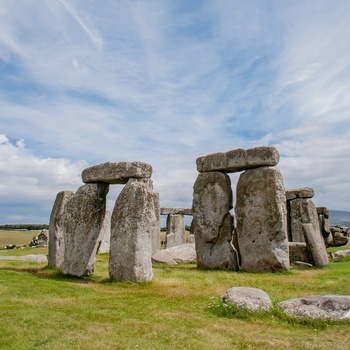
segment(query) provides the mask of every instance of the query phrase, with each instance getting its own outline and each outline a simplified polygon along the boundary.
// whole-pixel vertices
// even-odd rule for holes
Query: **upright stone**
[[[196,163],[198,172],[205,172],[218,171],[226,173],[238,172],[252,168],[264,166],[273,166],[278,164],[279,160],[279,153],[275,147],[257,147],[256,148],[246,149],[237,149],[222,153],[216,153],[197,158]]]
[[[105,216],[101,229],[98,240],[98,245],[97,254],[105,253],[109,252],[110,242],[111,219],[111,214],[109,210],[106,210],[105,215]]]
[[[292,237],[294,242],[307,242],[311,258],[313,261],[315,266],[323,266],[328,264],[328,256],[327,254],[324,240],[320,230],[318,215],[317,210],[312,200],[302,198],[291,200],[291,227]]]
[[[211,268],[221,268],[225,269],[238,270],[238,254],[232,243],[233,218],[229,211],[232,207],[233,198],[230,179],[227,175],[220,172],[206,172],[198,175],[197,179],[194,185],[193,202],[192,208],[193,214],[193,218],[191,231],[195,236],[195,241],[198,267]]]
[[[142,162],[135,161],[137,162],[108,162],[90,167],[83,170],[82,175],[82,179],[84,183],[90,183],[103,182],[111,184],[126,184],[130,178],[150,178],[152,174],[152,168],[149,164]]]
[[[95,257],[98,246],[98,240],[105,217],[106,203],[106,196],[109,189],[109,185],[105,183],[90,183],[82,186],[78,189],[74,196],[67,204],[64,209],[63,217],[64,239],[65,251],[62,269],[63,274],[67,274],[77,276],[85,276],[93,273],[95,264]]]
[[[151,231],[152,231],[151,235],[152,247],[152,255],[156,253],[156,252],[160,250],[160,206],[159,193],[153,192],[153,202],[155,214],[155,218],[149,223],[153,225],[152,226]]]
[[[166,227],[167,247],[168,248],[170,248],[174,246],[181,245],[185,243],[185,228],[184,217],[183,215],[175,214],[169,214],[167,217]]]
[[[286,202],[285,191],[281,174],[277,167],[261,167],[254,169],[250,169],[241,174],[236,187],[237,194],[236,213],[237,225],[236,229],[238,238],[242,266],[242,270],[249,272],[268,272],[288,270],[290,266],[289,259],[286,219]]]
[[[152,264],[151,260],[152,256],[152,236],[156,223],[159,219],[159,213],[155,207],[155,197],[153,191],[152,179],[130,179],[121,192],[117,200],[112,214],[111,227],[110,257],[109,262],[109,273],[111,278],[117,280],[126,280],[136,282],[150,281],[153,277]]]
[[[74,194],[72,191],[62,191],[57,194],[51,213],[50,217],[49,228],[49,235],[48,258],[48,268],[61,268],[64,260],[64,233],[62,225],[62,220],[64,209],[67,203],[73,198]]]

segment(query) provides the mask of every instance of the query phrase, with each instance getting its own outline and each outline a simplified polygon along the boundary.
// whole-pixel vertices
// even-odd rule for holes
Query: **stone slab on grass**
[[[262,290],[257,288],[245,287],[233,287],[228,290],[225,294],[223,300],[225,304],[232,303],[236,306],[236,311],[251,311],[255,312],[260,311],[267,311],[271,309],[272,303],[270,298],[267,293]]]
[[[315,319],[333,319],[335,320],[350,319],[350,295],[326,295],[324,296],[312,296],[301,298],[290,299],[279,303],[278,305],[284,312],[290,316],[299,317],[303,317]]]
[[[195,244],[194,243],[190,244],[185,244],[179,245],[156,252],[152,257],[152,263],[162,263],[170,265],[180,263],[187,263],[196,262],[196,255]]]

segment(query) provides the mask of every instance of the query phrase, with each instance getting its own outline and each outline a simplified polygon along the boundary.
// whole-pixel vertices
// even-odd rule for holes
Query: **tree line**
[[[49,225],[47,224],[6,224],[4,225],[0,225],[0,230],[45,230],[49,229]]]

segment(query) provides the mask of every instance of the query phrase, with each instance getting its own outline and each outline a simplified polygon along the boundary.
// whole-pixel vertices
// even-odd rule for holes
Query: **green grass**
[[[350,294],[350,259],[346,258],[323,268],[293,267],[289,272],[259,274],[199,269],[193,263],[173,266],[154,265],[154,281],[147,283],[114,282],[108,278],[108,254],[97,255],[96,269],[94,275],[83,278],[64,277],[59,270],[47,269],[46,264],[12,261],[0,261],[0,349],[161,349],[344,349],[349,348],[349,322],[341,322],[301,320],[285,316],[276,307],[270,312],[254,314],[238,312],[223,307],[221,300],[227,289],[234,286],[248,286],[264,289],[275,303],[289,298],[320,294]],[[39,249],[28,249],[16,250],[21,254],[39,253]],[[1,251],[2,256],[8,252]]]

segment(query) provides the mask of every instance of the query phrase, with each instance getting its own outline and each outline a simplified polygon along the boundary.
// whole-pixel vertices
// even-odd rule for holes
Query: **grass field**
[[[0,249],[3,249],[3,247],[10,244],[21,245],[26,245],[28,246],[34,236],[35,236],[42,231],[40,230],[33,230],[27,231],[13,230],[15,231],[7,230],[0,230]]]
[[[350,339],[350,321],[339,322],[298,320],[284,316],[277,310],[261,314],[232,314],[222,306],[221,299],[228,288],[235,286],[245,286],[261,288],[267,292],[275,304],[289,298],[320,294],[350,294],[350,257],[333,263],[324,268],[292,268],[289,272],[259,274],[198,269],[193,263],[173,266],[154,265],[154,281],[147,283],[114,282],[108,278],[108,254],[97,255],[95,274],[89,277],[77,278],[63,276],[59,270],[47,269],[46,264],[12,261],[0,261],[0,349],[180,349],[349,349]],[[45,254],[45,248],[32,249],[27,248],[15,251],[21,255],[37,253]],[[2,250],[0,256],[10,252]]]

